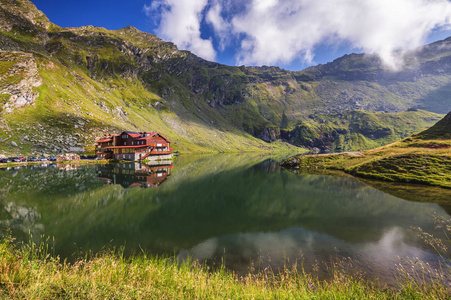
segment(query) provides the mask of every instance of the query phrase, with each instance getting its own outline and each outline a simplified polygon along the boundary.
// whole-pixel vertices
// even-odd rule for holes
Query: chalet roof
[[[140,134],[145,136],[143,136],[135,139],[138,140],[144,140],[154,138],[155,135],[159,133],[157,132],[143,132]]]
[[[101,139],[97,141],[96,142],[96,143],[111,142],[112,142],[112,138],[105,138]]]
[[[124,131],[121,133],[117,134],[113,134],[109,137],[105,137],[95,142],[98,143],[107,142],[111,142],[113,139],[113,137],[118,137],[124,134],[126,134],[130,136],[135,140],[140,140],[138,141],[145,140],[151,140],[151,139],[155,140],[159,139],[168,143],[170,143],[170,141],[159,133],[155,131],[144,132],[128,131]]]
[[[141,134],[137,132],[130,131],[126,131],[123,133],[126,133],[135,139],[135,138],[140,137]]]
[[[141,137],[134,140],[149,140],[151,139],[156,140],[158,139],[163,140],[168,143],[170,143],[171,142],[160,134],[161,133],[155,132],[146,132],[143,134],[150,134],[147,136]],[[158,135],[158,137],[155,137],[155,135]]]

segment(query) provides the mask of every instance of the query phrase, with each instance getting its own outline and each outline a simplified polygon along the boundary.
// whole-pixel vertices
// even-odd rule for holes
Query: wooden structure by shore
[[[145,159],[154,160],[163,160],[172,158],[173,153],[170,147],[170,141],[157,132],[143,132],[125,131],[119,134],[110,134],[101,139],[96,142],[96,154],[99,159],[112,159],[121,160],[140,161]]]

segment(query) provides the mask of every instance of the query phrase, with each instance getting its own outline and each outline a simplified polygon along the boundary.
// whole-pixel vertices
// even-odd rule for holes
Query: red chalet
[[[168,159],[172,157],[172,150],[170,147],[170,141],[157,132],[143,132],[125,131],[119,134],[114,134],[106,136],[96,142],[96,151],[98,159],[106,159],[113,158],[119,160],[128,160],[132,161],[146,159],[154,160],[159,159]]]

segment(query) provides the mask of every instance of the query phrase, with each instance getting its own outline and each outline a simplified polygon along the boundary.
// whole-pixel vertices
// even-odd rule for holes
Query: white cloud
[[[209,0],[162,0],[153,2],[150,6],[145,5],[144,10],[148,18],[158,12],[160,15],[160,24],[157,33],[161,38],[169,40],[175,43],[179,48],[188,50],[208,60],[214,60],[216,57],[216,52],[210,39],[201,39],[201,34],[200,25],[204,16],[202,14]]]
[[[223,10],[221,3],[220,4],[217,0],[208,11],[206,18],[207,22],[211,24],[214,30],[220,41],[219,44],[219,50],[223,52],[225,48],[231,37],[230,33],[231,31],[231,24],[224,19],[221,15],[221,13]]]
[[[270,65],[281,63],[289,63],[298,57],[308,62],[313,60],[315,47],[324,42],[335,43],[345,41],[367,53],[378,54],[387,65],[396,67],[398,63],[396,50],[409,49],[420,46],[431,31],[451,25],[451,3],[447,0],[253,0],[244,4],[237,0],[160,0],[161,16],[159,31],[163,38],[168,38],[179,46],[188,49],[205,58],[212,59],[215,53],[211,41],[200,38],[201,21],[204,20],[213,27],[215,34],[219,41],[219,50],[223,51],[228,43],[234,39],[239,41],[240,48],[236,50],[237,64]]]
[[[451,22],[451,3],[446,0],[433,1],[421,0],[303,0],[254,0],[252,8],[244,15],[235,17],[232,22],[235,32],[244,33],[246,37],[242,43],[242,48],[239,54],[239,62],[246,64],[261,64],[288,63],[300,55],[307,61],[311,60],[314,47],[325,40],[347,40],[355,47],[361,49],[365,52],[378,54],[388,66],[396,67],[397,63],[396,56],[393,52],[399,49],[409,49],[421,45],[430,31],[439,26],[443,26]]]

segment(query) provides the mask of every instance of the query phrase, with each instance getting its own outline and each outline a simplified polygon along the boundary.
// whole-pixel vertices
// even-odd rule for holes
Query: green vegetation
[[[430,283],[416,282],[417,276],[410,276],[400,271],[400,289],[393,290],[387,289],[383,290],[361,280],[358,275],[349,275],[344,264],[339,262],[331,266],[332,280],[322,281],[302,272],[302,267],[286,268],[277,273],[270,270],[264,270],[255,274],[250,273],[245,276],[239,276],[223,269],[211,270],[190,260],[180,263],[170,258],[140,256],[124,257],[121,251],[107,251],[90,259],[82,258],[71,265],[52,256],[48,246],[44,243],[38,246],[34,244],[15,246],[9,239],[1,239],[0,244],[0,280],[1,284],[0,297],[11,299],[97,299],[101,298],[140,299],[230,299],[234,298],[247,299],[423,299],[445,299],[449,292],[445,284],[440,279],[434,280]]]
[[[180,51],[172,44],[131,27],[115,30],[85,26],[78,28],[61,28],[53,24],[28,1],[1,1],[0,14],[8,25],[0,29],[1,40],[6,50],[0,56],[0,86],[10,86],[12,93],[27,93],[31,105],[13,109],[4,116],[2,129],[12,135],[11,140],[18,144],[18,149],[7,143],[0,144],[0,149],[7,153],[63,152],[72,146],[81,147],[91,144],[106,132],[125,130],[158,130],[172,141],[175,149],[184,152],[255,152],[298,151],[292,145],[330,151],[351,151],[369,149],[395,141],[428,127],[442,116],[431,112],[442,113],[449,105],[449,94],[451,75],[437,73],[428,63],[447,64],[450,53],[435,45],[428,46],[417,61],[419,70],[412,64],[408,64],[409,70],[398,73],[389,72],[372,56],[348,55],[331,63],[297,72],[291,72],[275,67],[233,67],[205,61],[186,51]],[[16,91],[22,78],[27,80],[27,90]],[[277,140],[286,142],[269,143]],[[421,69],[421,77],[416,75]]]
[[[414,136],[415,139],[428,140],[435,140],[433,139],[442,140],[451,140],[451,112],[436,124],[432,127]],[[440,147],[440,142],[436,143],[436,147]]]
[[[451,188],[451,141],[448,137],[450,133],[449,121],[451,117],[451,113],[435,125],[429,129],[398,142],[361,153],[339,153],[339,154],[299,156],[285,161],[283,165],[295,171],[301,168],[324,168],[329,169],[342,170],[357,176],[382,180],[391,181],[417,183]]]
[[[0,76],[1,76],[5,75],[10,68],[11,67],[15,64],[15,61],[0,61]]]

